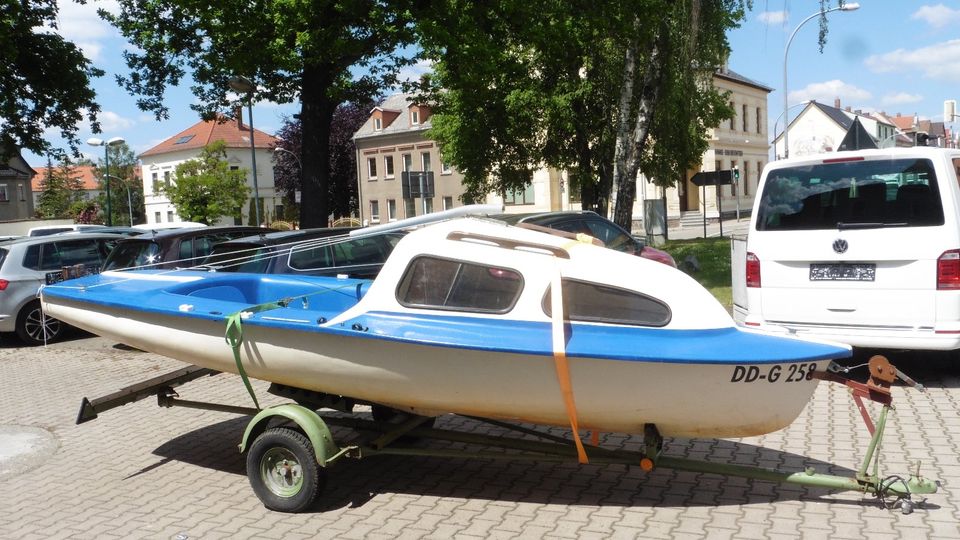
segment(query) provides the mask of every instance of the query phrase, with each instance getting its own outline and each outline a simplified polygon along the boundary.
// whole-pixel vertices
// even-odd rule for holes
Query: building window
[[[377,166],[375,157],[371,157],[367,158],[368,170],[368,180],[377,180]]]
[[[755,112],[756,116],[756,131],[757,135],[762,133],[761,128],[761,111],[760,107],[757,107]]]
[[[741,172],[740,179],[741,177],[742,191],[744,196],[748,195],[749,177],[749,162],[745,161],[743,165],[743,169]]]
[[[373,119],[374,129],[376,131],[381,131],[382,129],[382,120],[380,117],[376,117]]]
[[[7,191],[7,184],[0,184],[0,202],[7,202],[9,201]]]
[[[154,215],[155,223],[161,223],[161,212],[157,211]]]
[[[169,222],[173,222],[174,220],[174,212],[168,210],[167,213],[167,221]]]
[[[442,198],[443,210],[448,210],[452,208],[453,208],[453,197],[449,196],[447,196]]]
[[[420,124],[419,115],[419,111],[417,110],[411,110],[410,113],[410,118],[411,124],[412,126],[416,126]]]
[[[164,171],[164,183],[165,187],[169,188],[171,184],[170,182],[171,178],[171,171]]]
[[[388,221],[394,221],[397,219],[396,212],[396,200],[392,199],[387,199],[388,213]]]
[[[405,199],[405,216],[407,218],[416,216],[416,210],[415,201],[412,199]]]
[[[748,108],[745,103],[742,107],[742,130],[746,133],[748,130],[748,116],[747,112]]]
[[[733,101],[729,101],[729,106],[733,114],[730,119],[730,123],[729,126],[731,130],[735,130],[736,110]]]
[[[403,172],[409,172],[412,168],[412,154],[402,154],[403,168]]]
[[[157,172],[153,172],[152,175],[152,190],[154,194],[158,194],[160,190],[159,181]]]
[[[441,174],[447,175],[452,173],[452,169],[450,163],[445,161],[441,161]]]
[[[174,143],[175,145],[184,144],[188,142],[194,138],[194,135],[187,135],[181,137]]]
[[[370,219],[371,223],[379,223],[380,219],[379,210],[379,201],[375,200],[370,200]]]
[[[18,197],[20,201],[25,201],[25,194],[24,185],[22,184],[18,184]]]
[[[426,213],[428,214],[433,212],[433,198],[426,198],[424,203],[426,207],[425,212]]]
[[[431,171],[431,156],[429,152],[422,152],[421,155],[422,168],[421,170],[425,172],[427,171]]]
[[[503,203],[506,205],[530,205],[534,204],[534,189],[532,184],[528,183],[523,189],[507,193]]]
[[[384,156],[384,164],[385,178],[394,178],[394,169],[393,156]]]

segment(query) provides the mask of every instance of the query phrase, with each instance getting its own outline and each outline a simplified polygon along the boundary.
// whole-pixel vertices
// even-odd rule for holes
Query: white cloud
[[[788,13],[785,11],[768,11],[758,14],[758,20],[762,23],[770,26],[781,25],[788,20]]]
[[[837,79],[828,81],[816,83],[812,83],[801,89],[789,92],[788,101],[792,103],[808,100],[814,100],[832,106],[836,98],[841,98],[841,103],[850,104],[858,108],[863,108],[856,104],[861,103],[872,98],[872,94],[868,91]]]
[[[111,111],[101,111],[98,115],[98,119],[101,125],[101,129],[103,133],[108,134],[118,132],[122,132],[131,128],[136,124],[133,120],[123,117],[118,114]]]
[[[76,42],[83,41],[87,42],[105,39],[117,35],[117,31],[108,23],[102,20],[97,13],[97,8],[104,8],[112,12],[118,11],[116,2],[101,2],[82,4],[70,1],[59,3],[58,30],[61,35],[68,40]]]
[[[433,62],[430,60],[420,60],[411,66],[407,66],[401,69],[398,74],[398,80],[401,82],[417,82],[422,75],[432,72],[433,66]]]
[[[911,19],[923,21],[937,30],[954,24],[960,22],[960,10],[955,10],[948,7],[943,4],[933,5],[924,5],[911,16]]]
[[[881,102],[884,106],[899,105],[921,102],[923,100],[923,96],[916,94],[911,94],[903,92],[892,94],[888,94],[882,97]]]
[[[887,53],[868,57],[865,61],[866,66],[873,71],[879,73],[886,73],[908,71],[919,71],[927,78],[951,82],[960,82],[960,71],[956,67],[960,62],[960,38],[913,50],[900,49]]]

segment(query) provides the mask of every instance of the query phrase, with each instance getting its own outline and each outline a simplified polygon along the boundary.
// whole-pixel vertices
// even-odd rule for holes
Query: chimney
[[[236,120],[238,129],[242,131],[246,129],[242,121],[242,112],[243,110],[241,106],[237,106],[234,110]]]
[[[844,110],[847,112],[851,112],[851,106],[846,106]]]
[[[834,107],[838,109],[841,108],[841,101],[839,97],[836,97],[834,103]]]

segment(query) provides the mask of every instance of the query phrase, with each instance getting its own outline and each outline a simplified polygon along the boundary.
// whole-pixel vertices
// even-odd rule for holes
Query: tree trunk
[[[302,176],[300,215],[300,228],[327,227],[329,223],[328,187],[330,176],[329,152],[330,136],[330,127],[334,112],[338,104],[328,97],[326,92],[331,82],[330,73],[319,67],[310,65],[304,67],[301,94],[301,111],[300,116],[302,133],[301,150]]]

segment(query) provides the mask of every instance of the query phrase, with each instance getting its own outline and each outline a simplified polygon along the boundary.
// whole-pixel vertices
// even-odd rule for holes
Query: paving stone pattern
[[[264,509],[246,480],[244,458],[236,449],[247,419],[230,414],[180,408],[160,409],[152,399],[118,408],[83,426],[74,424],[81,397],[97,397],[183,365],[155,355],[120,348],[100,338],[78,339],[42,348],[23,348],[6,336],[0,339],[0,425],[48,429],[60,445],[52,456],[40,459],[27,471],[0,479],[0,539],[342,538],[346,539],[613,538],[849,539],[960,538],[960,368],[916,366],[929,392],[897,388],[893,396],[898,409],[888,424],[882,466],[888,473],[907,474],[913,461],[922,460],[924,474],[944,480],[942,489],[911,515],[882,509],[872,497],[727,477],[659,469],[647,474],[635,467],[388,456],[339,463],[330,470],[327,489],[311,512],[291,516]],[[736,440],[667,440],[669,455],[801,471],[810,465],[822,472],[845,474],[856,468],[869,437],[852,402],[843,387],[821,383],[812,402],[788,429],[761,437]],[[244,405],[251,403],[237,376],[223,375],[198,380],[179,389],[183,398]],[[444,417],[438,425],[478,433],[500,433],[497,428],[467,419]],[[608,433],[601,438],[603,446],[638,450],[641,438]],[[255,383],[261,399],[272,403],[262,383]]]

